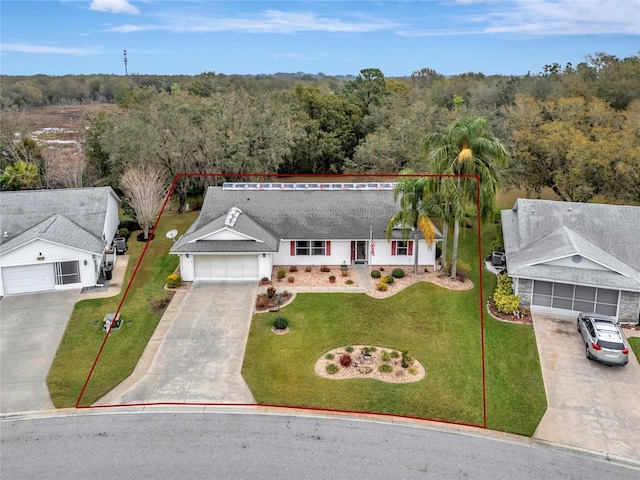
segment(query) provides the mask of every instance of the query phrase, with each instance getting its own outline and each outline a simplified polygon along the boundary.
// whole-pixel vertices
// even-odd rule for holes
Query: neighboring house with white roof
[[[393,200],[392,184],[225,184],[224,187],[208,187],[199,217],[171,249],[171,253],[179,255],[181,275],[185,281],[203,280],[216,281],[241,280],[257,280],[271,276],[273,265],[349,265],[356,262],[374,265],[413,265],[416,249],[419,256],[419,265],[434,267],[436,262],[436,242],[442,239],[440,232],[436,230],[436,241],[429,247],[420,234],[420,244],[417,249],[412,238],[404,242],[400,229],[393,230],[392,240],[387,241],[386,228],[389,220],[400,208]]]
[[[522,304],[531,307],[532,311],[548,311],[574,315],[580,312],[596,312],[613,316],[623,323],[638,323],[640,308],[640,207],[538,200],[518,199],[512,209],[501,212],[508,275],[513,278],[514,292],[520,296]]]
[[[120,201],[111,187],[41,190],[0,192],[0,296],[5,295],[95,286],[105,262],[105,251],[111,248],[119,224],[118,205]]]

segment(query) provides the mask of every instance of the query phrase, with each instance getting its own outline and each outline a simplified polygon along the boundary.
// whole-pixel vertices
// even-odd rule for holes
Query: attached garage
[[[259,279],[258,258],[256,255],[197,255],[194,260],[195,276],[194,280],[223,281],[256,281]]]
[[[551,308],[555,310],[564,310],[571,313],[582,312],[595,312],[616,317],[618,313],[618,305],[620,293],[618,290],[576,285],[564,283],[535,280],[533,286],[533,292],[531,306],[534,309],[540,309]]]
[[[54,290],[55,286],[54,264],[48,263],[46,264],[38,264],[3,268],[2,273],[5,295],[24,293],[29,293]]]

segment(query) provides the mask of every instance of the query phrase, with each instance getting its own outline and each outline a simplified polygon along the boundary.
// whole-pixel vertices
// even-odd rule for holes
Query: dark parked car
[[[117,254],[119,255],[123,255],[128,249],[126,242],[126,238],[119,237],[114,239],[114,246]]]
[[[582,335],[585,345],[586,358],[596,360],[609,366],[618,365],[625,366],[628,362],[628,349],[617,321],[612,317],[595,313],[580,313],[577,322],[577,329]]]

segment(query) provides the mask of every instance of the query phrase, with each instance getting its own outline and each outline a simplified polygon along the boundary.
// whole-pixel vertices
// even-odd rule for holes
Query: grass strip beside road
[[[161,218],[154,238],[148,248],[121,309],[122,329],[112,331],[83,397],[81,405],[90,405],[127,378],[133,371],[173,294],[164,290],[165,278],[176,269],[178,262],[177,256],[167,254],[173,242],[165,237],[167,231],[176,227],[182,233],[195,220],[196,212],[181,214],[166,212]],[[135,232],[128,243],[130,258],[121,293],[115,297],[81,301],[76,304],[46,381],[54,404],[58,408],[74,407],[105,336],[101,322],[105,314],[116,311],[137,264],[145,244],[135,240]]]

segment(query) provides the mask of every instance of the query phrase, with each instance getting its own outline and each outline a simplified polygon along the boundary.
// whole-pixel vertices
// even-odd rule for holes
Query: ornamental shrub
[[[401,366],[404,368],[408,368],[413,362],[413,357],[409,354],[409,350],[407,349],[403,349],[401,353],[402,353]]]
[[[327,363],[326,369],[327,373],[331,375],[338,373],[339,369],[338,366],[334,363],[329,363],[328,365]]]
[[[352,360],[351,355],[347,353],[341,355],[339,360],[340,364],[344,367],[348,367],[351,366]]]
[[[130,231],[126,228],[120,228],[118,232],[120,236],[128,240],[130,236]]]
[[[396,278],[403,278],[405,275],[405,273],[403,269],[401,268],[395,268],[394,270],[393,268],[391,275]]]
[[[383,292],[387,291],[389,287],[388,286],[385,282],[381,281],[383,280],[382,278],[377,287],[378,289],[378,290]]]
[[[382,373],[391,373],[393,369],[392,369],[391,365],[387,364],[383,364],[379,366],[378,370]]]
[[[520,300],[519,296],[513,294],[512,284],[512,280],[506,273],[499,276],[495,292],[494,291],[493,300],[499,312],[506,314],[513,314],[519,310],[520,306]]]
[[[177,288],[181,286],[183,282],[182,278],[180,274],[171,274],[167,277],[166,284],[168,288]]]
[[[381,276],[381,274],[379,270],[372,270],[371,273],[371,277],[374,278],[380,278]]]
[[[282,280],[287,274],[287,271],[284,269],[279,269],[277,272],[277,276],[278,280]]]
[[[394,282],[394,277],[392,276],[385,276],[384,278],[386,283],[389,284],[393,284]]]
[[[389,354],[391,358],[392,358],[396,359],[400,357],[400,353],[397,351],[396,350],[392,350],[390,354]]]
[[[325,355],[325,359],[330,360],[334,360],[335,356],[333,353],[328,353]]]
[[[289,323],[289,320],[285,317],[279,316],[274,319],[273,323],[273,327],[278,330],[284,330],[288,327]]]
[[[502,313],[510,315],[515,313],[519,310],[520,306],[520,299],[518,295],[503,295],[496,293],[494,296],[494,302],[498,311]]]
[[[351,353],[355,350],[354,349],[353,346],[348,346],[345,348],[346,352]]]

